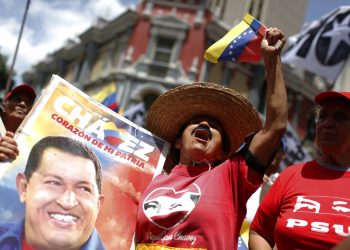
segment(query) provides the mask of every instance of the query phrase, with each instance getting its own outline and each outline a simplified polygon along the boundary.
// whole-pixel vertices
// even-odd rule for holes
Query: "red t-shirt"
[[[259,208],[251,225],[251,229],[263,236],[272,246],[276,243],[277,248],[285,250],[292,249],[330,249],[337,243],[344,239],[344,237],[350,235],[350,172],[331,170],[319,165],[314,161],[305,163],[298,164],[284,170],[264,198]]]
[[[247,181],[248,168],[242,156],[236,155],[231,159],[209,171],[207,167],[196,167],[180,165],[174,167],[170,175],[159,175],[148,186],[141,199],[137,216],[136,239],[136,244],[145,243],[142,249],[147,249],[147,244],[152,244],[175,247],[196,249],[198,248],[214,250],[237,249],[237,240],[242,222],[246,212],[246,201],[262,182],[262,178],[254,172],[251,182]]]

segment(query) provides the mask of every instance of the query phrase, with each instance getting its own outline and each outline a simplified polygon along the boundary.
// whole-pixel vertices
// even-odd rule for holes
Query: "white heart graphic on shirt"
[[[201,190],[196,184],[192,184],[191,186],[177,192],[174,188],[164,187],[158,188],[152,191],[145,199],[143,203],[143,210],[146,216],[152,223],[161,228],[167,230],[171,229],[175,227],[184,221],[189,215],[195,207],[199,200],[201,195]]]

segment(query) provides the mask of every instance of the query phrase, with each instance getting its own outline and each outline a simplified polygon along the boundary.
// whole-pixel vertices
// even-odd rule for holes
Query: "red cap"
[[[345,100],[349,102],[350,102],[350,92],[344,92],[328,91],[324,91],[326,92],[322,92],[317,95],[316,96],[314,100],[315,102],[316,103],[320,105],[324,104],[325,102],[331,99],[340,99]]]
[[[18,94],[19,93],[27,93],[32,99],[34,101],[36,97],[36,94],[34,90],[31,86],[26,84],[23,84],[15,87],[5,96],[4,101],[6,101],[14,95]]]

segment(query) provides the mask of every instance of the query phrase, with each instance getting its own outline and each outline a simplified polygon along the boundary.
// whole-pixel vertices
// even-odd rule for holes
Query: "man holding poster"
[[[91,149],[84,144],[72,138],[61,136],[49,136],[43,138],[34,145],[29,155],[24,173],[18,173],[16,183],[21,202],[25,204],[25,218],[20,222],[4,223],[0,225],[0,249],[72,249],[82,249],[86,250],[105,249],[94,227],[100,207],[104,197],[101,193],[102,172],[100,162]]]
[[[0,162],[11,161],[15,159],[19,153],[17,144],[14,138],[14,134],[21,123],[28,114],[32,108],[34,101],[36,97],[36,93],[32,87],[26,84],[22,84],[14,88],[6,95],[4,100],[2,104],[2,108],[0,111]]]

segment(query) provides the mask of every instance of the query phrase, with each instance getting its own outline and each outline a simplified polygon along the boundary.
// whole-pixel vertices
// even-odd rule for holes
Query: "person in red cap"
[[[350,96],[350,92],[343,92],[328,91],[318,94],[315,98],[315,102],[319,107],[316,124],[316,143],[319,150],[319,157],[312,161],[297,164],[284,170],[279,176],[272,187],[263,199],[252,223],[249,240],[249,249],[273,249],[276,245],[277,249],[330,249],[341,242],[350,232]]]
[[[26,84],[22,84],[12,89],[5,97],[2,104],[1,119],[5,128],[6,132],[1,134],[0,141],[0,162],[10,161],[15,159],[18,154],[18,149],[17,144],[13,138],[15,132],[19,126],[31,109],[33,105],[34,101],[36,97],[36,93],[32,87]]]

